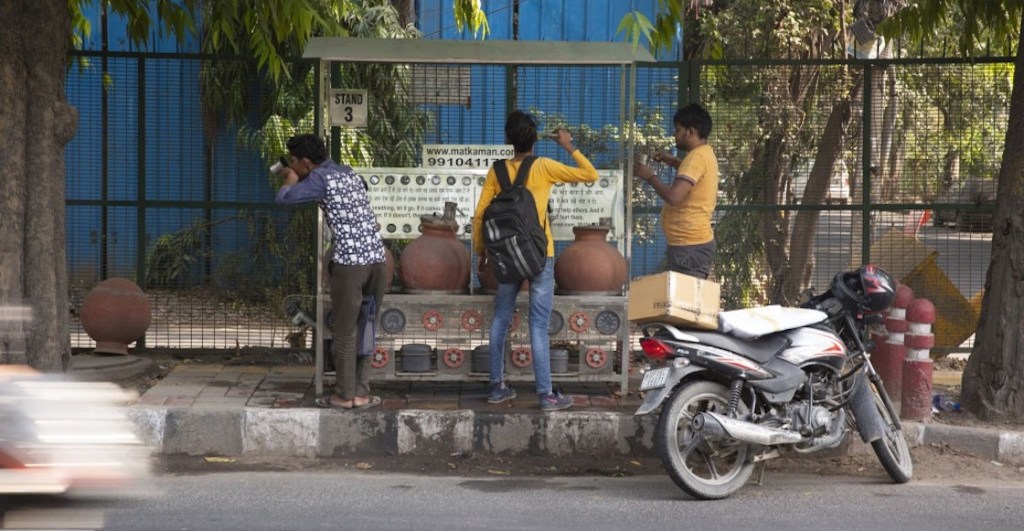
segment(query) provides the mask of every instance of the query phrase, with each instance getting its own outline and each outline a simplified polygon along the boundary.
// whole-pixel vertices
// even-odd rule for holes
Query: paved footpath
[[[128,409],[148,445],[165,454],[330,457],[369,455],[449,455],[454,452],[495,453],[505,455],[567,455],[590,454],[597,458],[604,456],[652,454],[656,416],[633,416],[640,400],[633,392],[621,397],[617,385],[604,383],[563,383],[563,391],[573,396],[576,406],[566,411],[541,413],[531,383],[514,385],[519,397],[507,404],[486,404],[487,386],[482,382],[392,382],[371,386],[384,399],[381,407],[365,410],[320,409],[314,405],[313,368],[309,366],[232,366],[204,365],[179,365]],[[929,423],[904,423],[911,444],[945,444],[986,459],[1012,464],[1024,464],[1024,433]],[[849,452],[866,452],[870,449],[857,439],[842,450]]]

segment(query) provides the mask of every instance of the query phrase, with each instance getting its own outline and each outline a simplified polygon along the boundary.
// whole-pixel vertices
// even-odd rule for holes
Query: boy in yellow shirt
[[[668,245],[666,256],[669,270],[704,279],[708,278],[716,253],[716,244],[711,224],[712,214],[716,206],[719,176],[718,165],[714,152],[707,140],[711,132],[712,124],[710,114],[700,104],[690,104],[677,111],[673,118],[674,135],[677,148],[687,153],[682,161],[666,152],[655,153],[653,159],[677,168],[675,179],[670,185],[662,182],[651,168],[638,162],[634,166],[634,176],[651,185],[654,192],[665,201],[661,215],[661,221]]]
[[[559,128],[553,138],[573,159],[577,167],[571,167],[549,158],[539,157],[530,165],[526,187],[533,194],[540,224],[545,229],[548,245],[545,267],[539,274],[529,280],[530,303],[529,314],[529,328],[536,388],[542,412],[564,409],[572,406],[572,398],[554,390],[551,381],[550,352],[548,325],[553,303],[554,281],[553,271],[554,257],[554,244],[548,218],[547,204],[552,186],[557,183],[592,182],[597,181],[598,173],[588,159],[573,145],[571,134]],[[504,345],[521,283],[501,283],[494,300],[494,312],[489,336],[491,393],[488,398],[489,403],[501,403],[517,397],[515,391],[504,382]],[[538,138],[536,122],[529,114],[516,110],[508,116],[505,126],[506,139],[514,148],[514,158],[505,161],[511,182],[515,182],[520,165],[525,158],[533,155],[533,147]],[[482,271],[490,266],[485,250],[482,227],[484,212],[501,188],[493,168],[487,174],[473,220],[473,249],[479,257],[478,269]]]

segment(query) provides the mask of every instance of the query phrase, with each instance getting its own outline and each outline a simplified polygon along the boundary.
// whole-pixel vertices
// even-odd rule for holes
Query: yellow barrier
[[[938,252],[899,230],[893,229],[871,245],[871,262],[885,269],[893,278],[913,289],[915,298],[928,298],[936,306],[936,321],[934,329],[937,348],[957,348],[975,332],[980,314],[981,292],[968,301],[937,263]]]

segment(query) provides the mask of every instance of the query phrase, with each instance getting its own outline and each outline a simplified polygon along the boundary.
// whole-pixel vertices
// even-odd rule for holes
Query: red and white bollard
[[[902,382],[901,418],[912,420],[924,420],[930,418],[932,405],[932,377],[933,365],[930,355],[930,349],[934,347],[935,342],[931,327],[935,321],[936,313],[934,304],[926,299],[914,299],[907,310],[908,330],[905,336],[906,358],[903,365]]]
[[[886,391],[893,403],[901,401],[902,374],[905,355],[904,336],[908,329],[909,325],[906,317],[907,309],[913,298],[913,290],[906,285],[900,284],[896,288],[894,300],[887,314],[885,321],[885,328],[888,334],[877,339],[876,349],[871,358],[872,364],[882,380]]]

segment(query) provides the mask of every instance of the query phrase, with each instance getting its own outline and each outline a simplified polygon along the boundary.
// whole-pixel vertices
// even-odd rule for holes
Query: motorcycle
[[[771,458],[822,451],[839,446],[854,429],[871,446],[886,472],[896,484],[910,481],[914,467],[898,415],[869,359],[875,345],[865,337],[868,325],[880,322],[893,299],[895,283],[886,271],[868,264],[856,270],[837,274],[824,294],[810,296],[799,308],[774,306],[721,312],[718,331],[690,330],[662,322],[642,323],[640,345],[651,365],[644,373],[640,389],[645,395],[635,415],[645,415],[661,407],[654,438],[658,453],[672,480],[686,493],[698,499],[722,499],[734,494],[749,481],[756,465]]]

